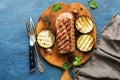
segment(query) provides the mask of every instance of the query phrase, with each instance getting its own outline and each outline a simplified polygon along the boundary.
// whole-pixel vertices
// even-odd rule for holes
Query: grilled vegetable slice
[[[48,30],[44,30],[40,32],[37,37],[37,41],[40,46],[44,48],[48,48],[52,47],[55,41],[55,38],[53,34]]]
[[[89,34],[83,34],[85,35],[81,35],[77,40],[77,47],[80,51],[84,52],[88,52],[89,51],[93,48],[94,44],[94,38]]]
[[[93,27],[94,26],[92,21],[89,17],[85,16],[81,16],[79,17],[78,17],[75,23],[75,25],[78,31],[82,33],[88,33],[92,31]]]

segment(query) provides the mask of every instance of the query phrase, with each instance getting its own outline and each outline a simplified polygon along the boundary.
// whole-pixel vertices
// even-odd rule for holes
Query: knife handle
[[[30,66],[30,71],[33,72],[34,72],[36,67],[35,63],[34,50],[34,46],[29,46],[29,54]]]

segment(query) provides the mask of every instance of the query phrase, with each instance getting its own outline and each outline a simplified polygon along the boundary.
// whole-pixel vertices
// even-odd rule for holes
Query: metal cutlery
[[[36,42],[35,33],[34,29],[34,25],[31,17],[30,19],[30,23],[26,25],[27,30],[29,30],[28,35],[30,38],[31,41],[32,39],[33,43],[33,50],[35,50],[37,60],[38,64],[37,62],[38,68],[38,70],[41,72],[45,71],[44,70],[44,68],[39,56],[39,55],[36,45],[37,47]],[[30,26],[27,26],[28,25]]]
[[[36,68],[34,54],[34,41],[30,38],[29,39],[30,44],[29,47],[29,57],[30,69],[31,72],[34,72]],[[26,27],[28,34],[28,36],[31,37],[31,31],[30,24],[28,23],[26,23]]]

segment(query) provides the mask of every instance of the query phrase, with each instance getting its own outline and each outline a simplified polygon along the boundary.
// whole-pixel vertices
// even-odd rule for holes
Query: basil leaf
[[[59,4],[54,4],[52,8],[52,12],[57,12],[60,8],[61,10],[61,5]]]
[[[94,8],[92,9],[98,8],[98,3],[93,0],[89,0],[91,1],[88,1],[88,5],[92,8]]]
[[[70,67],[68,63],[66,61],[62,66],[63,69],[68,70],[70,69]]]

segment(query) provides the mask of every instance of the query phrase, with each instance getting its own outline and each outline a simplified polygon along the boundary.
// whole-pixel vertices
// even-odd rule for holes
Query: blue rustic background
[[[88,5],[88,0],[0,0],[0,80],[59,80],[60,77],[62,73],[62,70],[53,66],[49,64],[41,57],[41,59],[43,63],[45,69],[44,73],[40,73],[37,68],[35,72],[31,74],[29,70],[29,61],[28,57],[29,55],[28,51],[29,49],[29,45],[28,38],[26,33],[25,22],[27,22],[31,16],[33,18],[33,22],[36,24],[38,20],[39,17],[44,10],[45,9],[49,6],[55,2],[64,2],[69,4],[73,2],[77,2],[81,3],[87,7],[87,8],[91,13],[94,19],[97,29],[97,38],[99,38],[101,30],[110,20],[115,13],[116,13],[120,14],[120,0],[95,0],[99,3],[99,7],[96,9],[91,9]],[[73,77],[72,71],[71,69],[71,74]]]

